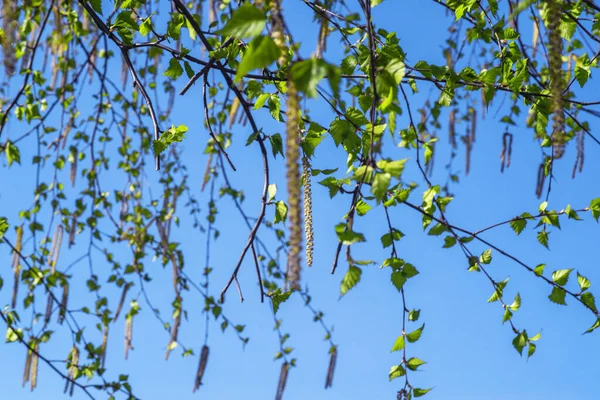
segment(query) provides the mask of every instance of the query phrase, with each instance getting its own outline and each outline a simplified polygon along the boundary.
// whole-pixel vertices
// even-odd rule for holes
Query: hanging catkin
[[[104,329],[102,342],[100,360],[101,358],[101,368],[104,368],[105,364],[108,336],[109,330],[109,326],[105,324]]]
[[[20,254],[22,250],[23,229],[23,225],[19,225],[16,229],[16,235],[15,250],[13,253],[12,263],[13,273],[13,289],[11,303],[11,307],[14,309],[16,306],[20,278],[21,264],[20,265],[21,258]]]
[[[286,161],[288,196],[288,218],[290,235],[287,271],[287,276],[291,290],[298,290],[300,287],[300,256],[302,236],[301,228],[302,220],[302,212],[300,207],[301,187],[301,178],[299,165],[300,151],[299,138],[300,140],[299,115],[299,97],[294,83],[290,80],[288,84],[286,144]]]
[[[313,230],[312,207],[311,175],[311,166],[308,157],[304,156],[302,160],[303,168],[303,175],[302,179],[304,202],[304,216],[305,238],[305,245],[306,263],[308,267],[312,266],[313,260],[314,238]]]
[[[59,314],[57,322],[61,325],[63,323],[66,315],[67,305],[68,305],[69,287],[68,281],[65,281],[63,285],[63,291],[59,310]]]
[[[278,65],[283,66],[287,59],[286,52],[287,54],[287,49],[285,43],[282,14],[281,13],[281,0],[269,0],[270,9],[271,13],[271,22],[272,26],[271,31],[271,37],[276,45],[278,46],[281,51],[280,57],[278,60]]]
[[[34,351],[31,357],[31,361],[30,382],[30,388],[32,392],[37,386],[38,371],[39,361],[39,345],[40,344],[36,343],[34,349]]]
[[[202,379],[205,372],[209,354],[209,347],[205,344],[202,349],[195,381],[194,385],[193,392],[196,392],[202,384]]]
[[[129,314],[126,318],[125,328],[124,343],[124,357],[127,361],[128,357],[128,353],[130,349],[133,349],[132,342],[132,336],[133,318],[133,314]]]
[[[332,346],[331,350],[330,351],[330,360],[329,364],[328,369],[325,386],[326,389],[332,387],[334,372],[337,359],[337,346]]]
[[[282,400],[287,380],[288,373],[289,369],[289,365],[286,361],[282,365],[280,372],[280,375],[277,388],[276,396],[275,400]]]
[[[549,58],[548,63],[550,83],[550,89],[552,100],[553,123],[552,128],[553,157],[557,159],[561,158],[564,153],[566,140],[565,129],[565,121],[562,94],[564,89],[562,63],[563,44],[560,32],[561,14],[560,4],[558,0],[550,0],[546,2],[547,6],[547,17],[548,51]]]
[[[74,378],[75,371],[78,367],[79,361],[79,349],[75,346],[73,346],[68,360],[67,361],[68,368],[67,377],[68,378],[65,385],[64,394],[69,390],[69,395],[72,397],[75,385]]]

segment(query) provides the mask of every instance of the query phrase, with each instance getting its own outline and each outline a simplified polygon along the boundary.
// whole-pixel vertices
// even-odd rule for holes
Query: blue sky
[[[407,235],[398,244],[399,256],[415,265],[421,273],[405,286],[409,308],[421,308],[421,320],[410,329],[426,324],[422,340],[408,347],[408,355],[421,358],[428,363],[409,378],[415,387],[434,387],[427,399],[525,400],[530,399],[595,399],[600,388],[596,358],[600,347],[599,334],[581,335],[594,321],[591,314],[573,301],[565,308],[549,302],[550,287],[497,253],[488,271],[498,280],[512,277],[505,293],[509,300],[519,291],[524,301],[513,321],[532,335],[542,331],[536,354],[528,360],[517,353],[511,345],[513,335],[508,326],[502,326],[502,309],[498,304],[485,302],[494,290],[482,274],[468,273],[466,260],[458,248],[442,249],[443,240],[420,232],[420,215],[405,207],[398,207],[390,212],[393,223]],[[303,281],[310,289],[315,307],[324,311],[326,324],[333,327],[333,341],[340,346],[333,388],[323,390],[329,356],[323,332],[296,295],[281,307],[278,316],[283,319],[282,330],[290,333],[289,343],[299,364],[289,375],[284,399],[393,399],[403,380],[388,382],[389,367],[400,362],[401,354],[389,352],[401,329],[402,300],[389,281],[389,271],[373,266],[365,266],[360,284],[340,300],[339,285],[347,266],[341,263],[335,276],[328,274],[337,242],[333,227],[347,211],[349,198],[330,200],[326,189],[314,183],[315,265],[304,272]],[[281,362],[272,359],[279,346],[269,305],[260,303],[251,259],[243,264],[239,278],[246,300],[242,305],[231,288],[224,308],[228,318],[245,326],[250,341],[244,349],[231,330],[222,335],[216,323],[210,323],[210,357],[202,388],[195,395],[191,393],[198,356],[182,358],[177,350],[164,362],[164,350],[169,338],[144,303],[134,325],[133,349],[126,362],[123,358],[123,318],[111,327],[107,359],[109,377],[127,372],[136,395],[143,399],[193,399],[255,400],[274,397]],[[474,231],[526,211],[535,212],[540,203],[533,192],[541,153],[530,129],[511,128],[514,138],[512,166],[501,175],[499,157],[504,126],[493,119],[502,97],[494,101],[485,120],[480,120],[470,174],[451,188],[455,198],[446,214],[451,222]],[[562,220],[562,230],[552,230],[549,252],[536,242],[536,231],[529,227],[517,238],[507,225],[484,234],[485,238],[531,265],[547,263],[547,271],[573,267],[592,280],[592,292],[599,281],[597,241],[599,227],[588,214],[583,222]],[[442,47],[450,19],[435,2],[388,0],[373,10],[378,27],[397,31],[411,64],[421,59],[443,64]],[[557,163],[549,208],[560,210],[568,204],[581,209],[600,194],[595,178],[600,162],[591,155],[597,148],[588,140],[585,170],[573,181],[570,176],[576,152],[571,144],[565,157]],[[61,399],[64,383],[43,365],[37,391],[19,388],[26,353],[20,345],[0,345],[0,380],[6,398],[39,399]],[[224,200],[217,217],[222,236],[213,244],[211,290],[218,293],[230,274],[248,234],[230,202]],[[195,101],[178,101],[171,121],[191,127],[182,146],[192,176],[190,186],[196,189],[205,215],[206,194],[198,193],[207,157],[199,155],[207,135],[199,118],[201,89],[198,85],[188,93]],[[234,187],[243,187],[247,199],[243,208],[250,214],[257,213],[262,180],[258,148],[244,146],[250,127],[234,128],[235,142],[229,153],[239,171],[228,173]],[[35,149],[22,147],[22,164],[8,171],[3,163],[0,173],[3,188],[0,203],[1,214],[15,221],[23,197],[33,196],[32,167],[26,164]],[[175,234],[185,252],[187,273],[200,282],[205,254],[205,237],[185,223]],[[203,299],[192,291],[184,298],[190,321],[183,324],[179,340],[199,352],[204,337]],[[383,214],[375,212],[356,226],[371,241],[353,249],[354,258],[385,259],[377,238],[386,231]],[[287,22],[302,41],[305,54],[310,54],[315,28],[305,22],[312,18],[310,10],[299,2],[286,1]],[[163,308],[163,317],[168,318],[172,296],[169,271],[155,264],[150,290],[154,304]],[[328,140],[318,150],[314,168],[343,167],[345,155]],[[443,129],[432,181],[444,183],[449,150]],[[62,336],[41,349],[49,358],[63,359],[70,343]],[[388,146],[390,157],[409,158],[406,174],[418,178],[413,154]],[[6,284],[0,294],[0,306],[10,302],[10,273],[7,261],[0,271]],[[311,108],[311,117],[325,125],[333,118],[327,108],[317,103]],[[284,194],[282,159],[272,165],[273,180]],[[430,94],[430,87],[420,84],[421,94],[411,97],[414,112]],[[266,113],[258,116],[259,124],[269,130],[282,132]],[[72,272],[84,285],[87,265],[77,265]],[[339,57],[332,39],[327,56],[333,61]],[[65,251],[64,262],[69,263],[81,254]],[[463,171],[464,151],[460,151],[456,166]],[[405,115],[397,120],[400,128],[409,124]],[[94,263],[102,271],[103,259],[97,254]],[[472,243],[474,254],[486,248]],[[3,259],[8,260],[8,250],[0,248]],[[98,336],[92,325],[85,331]],[[85,398],[80,391],[73,398]],[[592,132],[599,126],[592,121]],[[418,203],[418,189],[413,200]]]

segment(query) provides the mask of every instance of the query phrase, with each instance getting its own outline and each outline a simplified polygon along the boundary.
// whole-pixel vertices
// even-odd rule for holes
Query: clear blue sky
[[[426,327],[421,341],[408,347],[408,354],[427,361],[421,372],[412,373],[411,382],[418,387],[435,387],[427,399],[528,400],[596,399],[600,391],[599,368],[596,359],[600,349],[600,334],[580,335],[594,322],[591,314],[576,303],[563,308],[547,300],[551,288],[497,253],[488,271],[498,280],[511,276],[506,298],[522,293],[522,308],[515,314],[514,323],[532,334],[543,331],[536,355],[527,361],[512,348],[512,330],[502,324],[502,309],[498,304],[485,302],[494,290],[482,274],[468,273],[465,258],[458,248],[442,249],[443,240],[420,232],[420,215],[402,206],[391,211],[392,220],[406,235],[398,245],[399,256],[415,265],[421,273],[405,286],[409,308],[419,308]],[[402,384],[401,379],[388,383],[389,366],[400,363],[401,354],[389,352],[401,329],[402,298],[389,282],[389,271],[365,266],[361,283],[340,301],[338,287],[347,266],[343,262],[334,276],[329,273],[337,241],[333,227],[347,211],[349,198],[330,200],[325,188],[315,184],[315,265],[302,276],[313,296],[313,306],[324,311],[326,324],[334,327],[333,340],[340,347],[333,388],[323,390],[328,362],[328,344],[322,340],[324,333],[296,295],[280,307],[283,332],[288,332],[299,365],[290,372],[284,399],[316,399],[331,400],[394,399]],[[279,345],[268,303],[260,304],[253,267],[249,259],[243,264],[239,279],[247,301],[240,305],[234,289],[230,291],[224,309],[229,319],[245,325],[250,341],[244,350],[231,330],[222,335],[216,324],[210,323],[210,357],[202,388],[194,395],[191,391],[204,332],[203,299],[195,293],[186,294],[184,305],[190,316],[180,331],[180,341],[196,350],[196,356],[183,358],[176,349],[166,363],[163,354],[169,338],[144,303],[134,325],[133,346],[127,361],[123,360],[123,318],[111,327],[107,361],[109,378],[127,372],[136,395],[143,399],[193,399],[253,400],[274,398],[281,361],[272,361]],[[451,188],[456,198],[448,210],[449,221],[473,231],[527,211],[534,213],[540,202],[533,192],[541,153],[530,129],[511,128],[514,138],[512,166],[500,174],[501,135],[505,127],[493,119],[502,96],[496,98],[485,120],[480,120],[470,174]],[[530,226],[517,239],[508,226],[488,232],[484,237],[531,265],[546,262],[548,270],[575,268],[592,280],[592,292],[600,280],[598,265],[598,225],[586,214],[584,223],[564,220],[561,231],[552,230],[549,251],[539,245]],[[420,60],[443,64],[441,50],[451,16],[432,1],[408,1],[388,0],[373,10],[378,27],[396,31],[412,65]],[[585,170],[573,181],[570,176],[575,155],[573,144],[556,166],[550,208],[560,210],[569,203],[580,209],[600,194],[596,176],[600,166],[595,145],[588,140]],[[0,345],[0,379],[2,398],[60,399],[64,383],[43,364],[36,392],[19,388],[26,354],[21,344]],[[191,187],[198,192],[204,216],[207,197],[198,191],[207,158],[201,153],[207,136],[200,117],[200,86],[196,86],[188,95],[194,100],[177,101],[171,121],[191,127],[183,146],[184,158],[192,172]],[[218,213],[221,236],[213,246],[211,290],[218,293],[226,281],[248,235],[230,202],[224,201]],[[230,152],[239,172],[229,174],[234,186],[243,188],[246,194],[245,211],[256,214],[262,179],[258,148],[243,146],[251,128],[234,128],[235,142]],[[0,213],[14,223],[25,198],[28,203],[33,191],[32,168],[28,163],[35,148],[21,148],[22,166],[0,169]],[[199,282],[204,265],[205,237],[184,224],[175,234],[184,249],[188,274]],[[352,250],[356,258],[385,259],[377,239],[386,229],[383,216],[376,212],[369,220],[359,221],[357,227],[371,241]],[[306,41],[304,52],[309,55],[316,29],[305,22],[313,16],[300,1],[284,1],[291,30]],[[169,270],[163,271],[157,263],[150,289],[154,302],[168,319],[172,297]],[[343,166],[345,156],[329,142],[319,148],[314,168]],[[436,157],[433,181],[443,184],[449,152],[444,129]],[[71,342],[60,336],[41,349],[49,358],[63,359]],[[8,248],[2,246],[4,288],[0,293],[0,306],[10,303],[10,276]],[[417,177],[413,154],[388,148],[389,155],[409,159],[406,175]],[[332,117],[327,108],[319,104],[311,106],[311,117],[326,124]],[[431,93],[429,86],[421,84],[421,94],[411,98],[414,112]],[[273,166],[273,179],[284,193],[282,160]],[[258,121],[266,130],[282,131],[265,112]],[[81,263],[72,271],[84,285],[88,267]],[[66,251],[60,258],[67,264],[76,259],[80,254]],[[329,56],[337,60],[336,42],[331,40]],[[17,137],[20,125],[13,123],[9,137]],[[464,154],[462,150],[455,164],[463,171]],[[400,128],[409,124],[405,115],[397,120]],[[103,258],[96,255],[96,268],[102,270]],[[93,326],[87,327],[86,334],[98,335]],[[40,294],[39,309],[44,309],[45,297]],[[75,391],[74,399],[84,399],[82,392]],[[474,253],[486,249],[473,243]],[[71,298],[76,303],[77,288]]]

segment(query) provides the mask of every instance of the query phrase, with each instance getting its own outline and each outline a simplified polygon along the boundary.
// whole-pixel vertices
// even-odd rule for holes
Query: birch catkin
[[[561,158],[564,153],[566,140],[565,129],[565,121],[562,96],[564,88],[562,64],[562,59],[563,45],[560,33],[561,12],[558,0],[549,0],[547,3],[547,18],[549,65],[550,89],[552,100],[553,123],[552,130],[553,156],[557,159]]]
[[[309,160],[305,155],[302,160],[303,170],[303,178],[302,178],[304,201],[304,215],[305,237],[305,249],[307,266],[312,266],[313,260],[314,237],[313,230],[312,207],[311,175],[311,166]]]
[[[288,81],[287,118],[286,161],[288,196],[288,217],[290,234],[288,260],[287,275],[291,290],[298,290],[300,287],[300,256],[302,236],[301,228],[302,220],[302,212],[300,206],[301,189],[300,166],[299,168],[300,148],[299,141],[300,137],[299,122],[299,99],[297,90],[293,82]]]

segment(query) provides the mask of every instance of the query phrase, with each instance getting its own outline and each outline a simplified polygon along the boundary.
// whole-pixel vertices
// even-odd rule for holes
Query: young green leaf
[[[405,369],[400,365],[396,365],[392,367],[391,368],[389,374],[389,380],[391,381],[396,378],[404,376],[406,373]]]
[[[219,33],[224,36],[230,36],[238,38],[250,38],[259,35],[263,30],[266,24],[267,19],[264,13],[253,5],[249,3],[245,3],[241,6],[232,12],[231,18],[227,22],[225,26]]]
[[[239,65],[235,78],[235,82],[237,83],[249,72],[255,69],[264,68],[271,64],[279,58],[281,54],[281,50],[269,36],[259,36],[251,41],[243,55],[242,60]]]
[[[341,295],[343,296],[350,290],[357,285],[361,278],[362,271],[360,268],[353,265],[350,266],[341,283]]]
[[[564,289],[558,287],[554,287],[552,290],[551,294],[549,295],[549,299],[553,302],[560,305],[567,305],[566,300],[565,302],[566,292]]]
[[[410,333],[406,335],[406,339],[409,343],[413,343],[419,340],[422,334],[425,324],[424,323],[421,327]]]

